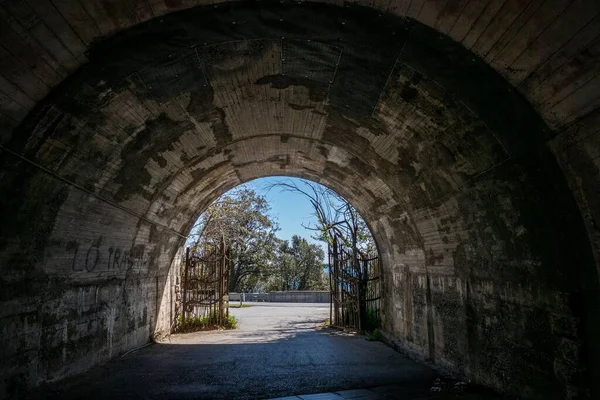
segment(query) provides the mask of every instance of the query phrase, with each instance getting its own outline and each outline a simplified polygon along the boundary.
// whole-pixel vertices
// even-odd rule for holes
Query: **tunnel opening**
[[[154,18],[134,16],[116,8],[102,40],[71,48],[86,64],[82,67],[68,56],[57,61],[47,52],[57,48],[45,37],[35,36],[44,46],[26,40],[24,9],[2,4],[2,21],[14,16],[1,40],[7,61],[0,66],[2,96],[0,231],[3,378],[0,393],[16,396],[38,384],[76,374],[169,332],[172,275],[170,267],[198,209],[208,206],[220,193],[257,177],[281,174],[311,179],[331,187],[353,203],[370,223],[384,266],[384,334],[400,348],[441,368],[497,389],[531,399],[597,395],[593,379],[599,372],[598,236],[597,231],[597,108],[589,91],[553,92],[566,74],[555,57],[571,57],[557,47],[551,56],[535,39],[515,42],[531,44],[533,50],[505,65],[492,62],[481,46],[513,46],[485,35],[490,9],[475,15],[457,9],[443,13],[428,0],[422,11],[393,7],[381,12],[369,7],[316,4],[241,3],[192,8]],[[579,44],[596,26],[597,4],[581,2],[567,8],[577,22],[571,35],[556,35]],[[481,41],[459,34],[444,21],[448,14],[456,16],[456,29],[481,33]],[[52,28],[66,41],[67,24]],[[540,32],[540,43],[564,43],[547,37]],[[61,18],[40,21],[41,27],[61,22]],[[515,12],[520,7],[506,6],[502,12]],[[568,51],[585,51],[587,44]]]
[[[275,176],[257,179],[227,191],[205,209],[195,221],[184,246],[180,252],[186,256],[181,258],[178,298],[177,332],[191,325],[187,320],[211,322],[218,315],[217,320],[226,322],[232,301],[239,301],[239,308],[246,302],[271,302],[326,303],[330,309],[328,324],[344,329],[351,329],[361,332],[371,332],[381,327],[381,267],[377,246],[368,224],[350,202],[334,191],[320,184],[302,179]]]

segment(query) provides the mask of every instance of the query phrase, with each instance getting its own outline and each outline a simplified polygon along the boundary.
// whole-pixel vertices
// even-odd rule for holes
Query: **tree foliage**
[[[201,216],[192,230],[187,246],[193,249],[208,245],[218,245],[223,238],[229,250],[230,265],[229,292],[249,292],[269,290],[296,290],[325,289],[323,282],[323,250],[318,246],[310,243],[298,236],[294,236],[290,242],[279,239],[276,235],[278,226],[269,215],[270,208],[265,197],[248,188],[243,187],[222,197],[209,206]]]
[[[280,240],[276,257],[275,267],[268,282],[266,290],[325,290],[329,288],[325,284],[324,277],[324,266],[322,261],[324,257],[324,253],[321,247],[310,243],[305,239],[295,234],[290,241]]]
[[[268,216],[269,206],[264,197],[257,194],[252,190],[243,188],[222,197],[209,206],[207,210],[202,214],[192,232],[191,248],[198,248],[207,244],[217,244],[224,238],[229,250],[230,264],[229,291],[246,291],[251,290],[258,284],[261,277],[272,265],[275,254],[277,240],[275,234],[278,225]]]

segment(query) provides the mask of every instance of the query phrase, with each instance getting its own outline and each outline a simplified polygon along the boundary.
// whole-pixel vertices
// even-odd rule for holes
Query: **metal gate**
[[[224,239],[218,244],[204,244],[193,249],[187,248],[184,268],[182,276],[182,285],[181,312],[183,324],[193,319],[197,320],[201,318],[207,326],[222,326],[229,314],[228,289],[229,268],[227,251]]]
[[[330,308],[330,317],[331,325],[340,328],[348,328],[360,332],[369,331],[379,327],[380,323],[380,271],[379,258],[376,256],[368,258],[362,257],[357,252],[346,246],[338,238],[334,236],[333,244],[329,246],[329,272],[331,299]]]

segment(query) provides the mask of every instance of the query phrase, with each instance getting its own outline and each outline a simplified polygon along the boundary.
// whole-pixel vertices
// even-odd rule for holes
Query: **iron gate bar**
[[[361,332],[379,325],[380,321],[380,266],[378,257],[364,257],[351,248],[347,248],[338,237],[335,235],[329,248],[329,277],[331,298],[330,305],[330,325],[340,328],[349,328]]]
[[[204,317],[209,324],[223,325],[225,318],[229,316],[228,288],[229,272],[228,264],[229,260],[228,252],[224,238],[217,244],[205,243],[193,250],[189,248],[186,249],[186,256],[182,280],[182,287],[181,312],[183,325],[192,317],[197,318]]]

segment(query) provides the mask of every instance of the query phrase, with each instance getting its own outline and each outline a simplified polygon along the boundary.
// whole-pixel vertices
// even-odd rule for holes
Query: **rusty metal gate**
[[[203,318],[207,325],[222,325],[229,314],[228,290],[229,264],[228,252],[224,239],[218,244],[205,243],[193,249],[187,248],[184,269],[182,274],[181,305],[181,314],[183,323],[193,318]]]
[[[333,244],[329,246],[329,274],[331,298],[330,309],[330,319],[331,325],[340,328],[348,328],[360,332],[369,331],[379,327],[380,323],[380,266],[378,256],[363,257],[344,244],[338,238],[334,237]]]

